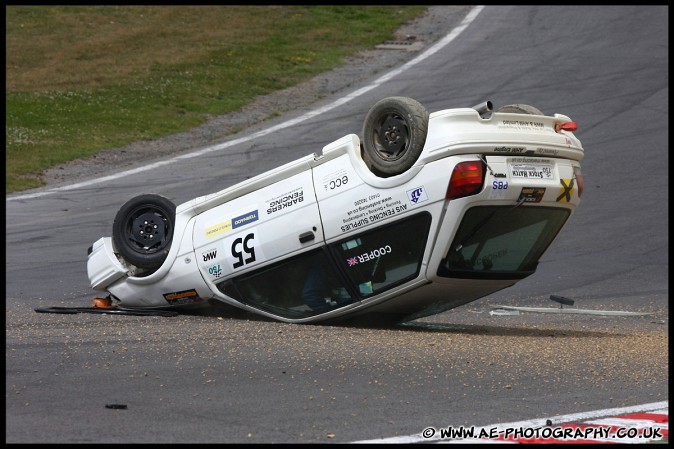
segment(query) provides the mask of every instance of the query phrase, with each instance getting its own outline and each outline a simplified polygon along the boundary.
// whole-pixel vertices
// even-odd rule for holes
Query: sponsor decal
[[[216,278],[218,278],[222,276],[222,268],[220,264],[219,264],[212,266],[208,267],[208,271],[209,275],[213,276]]]
[[[207,252],[202,253],[202,257],[204,262],[207,262],[216,258],[217,256],[217,250],[218,249],[214,248],[206,251]]]
[[[258,210],[253,211],[243,215],[241,215],[232,219],[232,228],[235,229],[258,220]]]
[[[530,131],[545,131],[545,125],[543,122],[520,120],[501,120],[498,126],[499,128],[503,128],[520,129]]]
[[[508,181],[498,180],[493,180],[490,186],[491,188],[489,191],[488,199],[501,199],[506,197],[508,193],[509,183]]]
[[[515,178],[536,179],[550,179],[554,177],[553,173],[552,166],[547,164],[513,164],[510,166],[511,172],[511,177]]]
[[[171,305],[181,305],[194,303],[203,301],[201,300],[203,299],[199,297],[195,289],[191,289],[189,290],[167,293],[163,295],[166,301]]]
[[[523,163],[528,164],[537,163],[550,164],[553,162],[549,159],[538,158],[520,157],[515,157],[511,158],[508,158],[508,162],[513,163]]]
[[[392,216],[408,210],[408,205],[403,203],[400,199],[395,200],[390,196],[382,198],[380,192],[361,199],[354,202],[355,208],[346,212],[347,218],[341,218],[344,225],[340,227],[342,232],[347,232]]]
[[[508,249],[500,249],[496,251],[478,258],[475,263],[476,266],[482,265],[485,270],[491,269],[493,266],[493,262],[494,260],[508,255]]]
[[[545,192],[546,188],[523,187],[519,196],[518,201],[523,201],[526,203],[537,203],[541,201]]]
[[[536,152],[540,154],[544,154],[549,155],[556,156],[559,154],[559,150],[544,148],[539,148],[541,147],[537,148],[536,147]],[[568,140],[567,138],[567,142],[568,144]]]
[[[232,226],[231,219],[206,228],[206,238],[209,239],[219,235],[224,234],[232,230]]]
[[[574,189],[574,178],[568,179],[560,179],[561,186],[558,197],[556,199],[557,202],[571,202],[571,197],[573,193]]]
[[[215,225],[206,228],[206,238],[209,239],[229,232],[234,229],[241,227],[258,220],[259,218],[258,210],[256,209],[233,218],[228,219]]]
[[[525,147],[510,147],[502,146],[500,147],[496,147],[492,150],[495,152],[516,153],[515,154],[519,153],[523,153],[527,150],[526,149]]]
[[[303,187],[299,187],[291,191],[273,198],[267,201],[267,207],[266,211],[267,215],[270,215],[286,208],[291,207],[300,203],[304,202]]]
[[[508,182],[506,181],[498,181],[494,180],[492,183],[492,189],[497,190],[507,190],[508,188]]]
[[[386,245],[382,247],[362,254],[351,258],[347,258],[347,263],[350,268],[358,264],[370,261],[391,253],[392,249],[390,245]]]
[[[336,172],[331,173],[323,177],[322,183],[325,191],[331,191],[339,188],[348,184],[349,180],[346,170],[342,169]]]
[[[408,198],[412,204],[418,204],[427,200],[428,200],[427,195],[423,186],[421,186],[407,191]]]

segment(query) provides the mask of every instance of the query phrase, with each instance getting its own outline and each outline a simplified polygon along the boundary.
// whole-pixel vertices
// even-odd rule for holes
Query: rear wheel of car
[[[387,97],[376,103],[369,111],[365,119],[363,129],[363,157],[371,171],[381,177],[395,176],[403,173],[413,166],[422,152],[428,132],[429,114],[425,107],[415,100],[407,97]]]
[[[509,104],[511,105],[506,105],[498,109],[496,112],[513,113],[525,114],[536,115],[544,115],[540,110],[532,106],[525,104]]]
[[[153,270],[161,266],[168,254],[173,236],[175,221],[175,205],[168,199],[158,194],[144,194],[135,197],[126,202],[119,210],[114,218],[112,237],[114,246],[124,260],[140,268]]]

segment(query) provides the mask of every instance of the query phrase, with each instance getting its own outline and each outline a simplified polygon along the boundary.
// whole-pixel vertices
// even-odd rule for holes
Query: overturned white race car
[[[116,307],[126,309],[179,309],[205,305],[218,301],[284,322],[305,323],[367,315],[392,321],[406,321],[455,308],[512,285],[535,272],[539,260],[579,204],[583,186],[580,163],[585,151],[573,133],[577,125],[564,115],[547,116],[529,105],[513,104],[492,112],[491,101],[469,108],[440,110],[431,114],[415,100],[405,97],[387,97],[375,104],[366,115],[361,138],[352,133],[324,147],[320,155],[310,155],[226,189],[176,206],[167,197],[145,193],[129,200],[115,215],[111,237],[102,237],[89,248],[88,275],[93,289],[108,293],[107,299]]]

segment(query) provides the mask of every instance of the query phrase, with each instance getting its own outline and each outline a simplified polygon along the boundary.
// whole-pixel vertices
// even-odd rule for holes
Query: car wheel
[[[540,110],[532,106],[525,104],[509,104],[511,105],[506,105],[498,109],[496,112],[513,113],[525,114],[536,115],[544,115]]]
[[[114,246],[124,260],[140,268],[153,270],[161,266],[168,254],[173,236],[176,206],[168,199],[158,194],[144,194],[135,197],[126,202],[119,210],[114,218],[112,237]]]
[[[428,132],[429,114],[425,107],[415,100],[407,97],[389,97],[381,100],[372,107],[366,116],[363,128],[363,157],[370,170],[378,176],[385,177],[397,175],[405,172],[416,162],[420,155],[424,146]]]

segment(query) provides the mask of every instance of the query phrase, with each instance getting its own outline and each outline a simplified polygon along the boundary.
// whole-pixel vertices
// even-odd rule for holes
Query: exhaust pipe
[[[472,107],[472,108],[476,110],[480,116],[480,117],[485,118],[485,114],[489,113],[493,110],[493,106],[491,101],[486,101],[484,102],[476,105]]]

